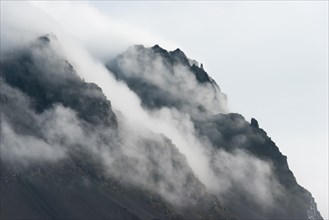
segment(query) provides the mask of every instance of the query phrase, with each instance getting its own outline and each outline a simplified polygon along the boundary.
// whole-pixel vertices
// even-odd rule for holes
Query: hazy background
[[[295,1],[289,2],[253,1],[183,2],[92,2],[100,11],[114,19],[143,29],[155,35],[160,36],[172,45],[172,50],[176,46],[181,48],[188,56],[204,64],[205,69],[217,82],[221,88],[228,96],[229,105],[232,112],[238,112],[244,115],[248,121],[253,116],[259,121],[260,125],[278,145],[283,154],[288,155],[288,162],[299,183],[310,191],[316,199],[320,211],[324,218],[328,218],[328,1]]]

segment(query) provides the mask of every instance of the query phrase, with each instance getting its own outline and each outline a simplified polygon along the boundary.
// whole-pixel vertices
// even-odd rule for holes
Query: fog
[[[135,59],[125,59],[125,68],[137,70],[136,74],[144,80],[155,84],[169,93],[180,94],[177,101],[182,108],[171,107],[145,108],[140,97],[123,82],[116,79],[114,74],[107,69],[104,62],[134,43],[142,43],[148,45],[158,43],[170,47],[171,43],[166,42],[144,30],[112,19],[98,11],[88,3],[64,3],[56,4],[40,2],[26,3],[17,3],[1,2],[1,25],[2,29],[1,36],[1,55],[11,54],[14,49],[32,49],[34,58],[41,61],[37,66],[45,70],[46,77],[53,77],[59,81],[66,80],[68,65],[64,60],[68,61],[81,79],[87,82],[93,82],[99,86],[111,104],[118,121],[118,130],[103,128],[91,129],[78,117],[76,112],[71,109],[57,105],[39,115],[30,109],[29,98],[4,83],[1,87],[2,94],[14,97],[15,102],[6,104],[8,110],[1,114],[1,158],[18,162],[28,166],[29,162],[57,162],[81,150],[90,154],[95,161],[100,161],[106,175],[156,191],[166,199],[175,204],[182,204],[186,199],[193,200],[193,191],[209,191],[225,201],[225,196],[237,188],[243,193],[251,196],[253,201],[264,209],[271,208],[276,200],[283,192],[272,171],[272,164],[255,157],[243,150],[229,152],[217,149],[212,143],[196,131],[194,124],[201,113],[187,111],[200,102],[208,115],[229,112],[225,95],[218,89],[199,85],[186,68],[176,65],[173,71],[175,78],[166,77],[171,70],[167,69],[164,61],[159,56],[147,71],[139,71],[137,64],[129,63]],[[43,49],[33,45],[35,38],[50,32],[50,48]],[[34,123],[35,133],[27,133],[27,129],[19,130],[17,124],[29,120]],[[23,22],[18,19],[23,10],[29,17]],[[178,169],[172,165],[172,160],[180,164]],[[154,179],[154,173],[161,174],[160,179]],[[23,115],[21,119],[13,119],[17,114]],[[26,106],[26,110],[16,107],[22,105]],[[97,97],[96,93],[91,93],[90,97]],[[9,109],[15,110],[10,115]],[[184,83],[183,91],[179,90]],[[185,95],[190,93],[191,99]],[[189,180],[196,177],[195,182]],[[132,56],[136,56],[133,51]]]
[[[102,2],[93,3],[101,12],[124,22],[141,26],[155,34],[159,35],[175,42],[186,54],[204,64],[205,69],[216,81],[224,92],[228,95],[230,111],[241,113],[247,119],[254,117],[259,121],[260,125],[277,144],[282,152],[288,157],[289,166],[300,184],[310,190],[315,198],[323,217],[328,218],[328,89],[328,2],[324,1],[232,1],[209,1],[205,2],[137,2],[133,4],[129,2],[117,2],[110,4]]]
[[[56,105],[40,114],[35,113],[30,99],[19,91],[2,82],[1,93],[5,101],[1,116],[1,159],[17,165],[28,166],[37,163],[56,163],[67,157],[73,157],[79,152],[85,152],[97,161],[101,161],[105,174],[123,181],[143,186],[150,190],[155,191],[171,202],[177,205],[193,203],[193,192],[204,192],[202,183],[212,192],[220,196],[226,194],[230,190],[232,182],[248,182],[255,183],[240,189],[247,192],[261,205],[271,205],[277,192],[270,184],[276,184],[276,180],[271,178],[271,168],[269,164],[243,152],[238,152],[231,154],[221,151],[213,151],[214,147],[204,141],[201,143],[188,114],[184,114],[174,109],[164,108],[154,111],[148,111],[142,108],[140,99],[124,84],[116,81],[104,66],[90,57],[87,52],[70,40],[62,40],[49,34],[50,45],[42,46],[43,42],[30,42],[31,46],[23,48],[21,52],[17,52],[18,56],[27,48],[36,66],[30,67],[40,82],[46,88],[53,86],[59,89],[64,89],[72,84],[64,83],[70,80],[77,80],[70,70],[67,59],[86,81],[92,80],[102,86],[106,95],[113,101],[112,105],[117,114],[119,125],[117,133],[111,129],[107,129],[99,127],[92,131],[86,123],[77,117],[77,113],[66,107]],[[211,155],[215,155],[216,163],[215,170],[211,167]],[[251,168],[257,175],[250,178],[248,174]],[[88,91],[90,96],[95,97],[99,96],[95,91]],[[90,80],[87,72],[98,72]],[[13,58],[16,54],[11,54],[8,59]],[[173,166],[172,161],[181,165]],[[17,106],[27,106],[21,109]],[[200,180],[194,179],[194,174]],[[161,177],[154,179],[154,175]],[[176,146],[182,154],[178,153]],[[261,190],[258,194],[254,192]]]

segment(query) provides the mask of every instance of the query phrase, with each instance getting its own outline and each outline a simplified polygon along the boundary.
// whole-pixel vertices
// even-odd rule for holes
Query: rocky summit
[[[122,94],[121,101],[130,105],[125,109],[110,99],[111,94],[121,95],[114,85],[105,88],[110,92],[105,94],[103,86],[84,80],[77,65],[54,44],[61,44],[60,40],[50,34],[38,38],[23,47],[12,50],[1,56],[0,78],[1,88],[1,170],[0,178],[1,188],[0,219],[203,219],[303,219],[307,220],[322,219],[311,193],[298,184],[287,163],[287,159],[254,117],[249,123],[241,114],[229,112],[227,97],[201,64],[189,58],[179,49],[168,51],[158,45],[151,47],[135,45],[103,64],[104,68],[117,84],[123,87],[139,101],[135,109],[130,107],[134,102]]]

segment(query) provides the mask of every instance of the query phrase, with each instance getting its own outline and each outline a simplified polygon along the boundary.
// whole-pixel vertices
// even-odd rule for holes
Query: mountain
[[[250,124],[240,114],[225,112],[226,95],[222,94],[217,84],[209,76],[202,67],[191,63],[184,53],[179,49],[169,52],[156,45],[148,49],[142,46],[135,46],[129,49],[110,62],[107,66],[116,76],[119,80],[123,80],[141,99],[147,108],[160,108],[167,105],[186,112],[190,115],[197,133],[211,143],[215,151],[219,149],[234,153],[238,150],[242,150],[271,164],[273,171],[273,184],[270,188],[279,187],[281,192],[274,196],[274,205],[270,208],[264,210],[259,202],[250,195],[257,193],[257,190],[249,192],[241,182],[236,182],[232,188],[223,198],[224,204],[231,209],[233,213],[242,218],[255,219],[321,219],[313,198],[310,193],[298,184],[287,163],[287,159],[263,129],[260,128],[256,119],[252,119]],[[184,80],[180,81],[179,75],[182,71],[194,78],[198,86],[193,87],[194,91],[185,90]],[[195,98],[195,94],[201,94],[204,87],[208,88],[201,97],[202,99]],[[219,177],[223,175],[226,171],[219,168],[217,172]],[[211,160],[215,169],[218,162],[214,156]],[[160,84],[152,78],[161,76]],[[219,105],[214,108],[208,102],[215,102]],[[198,112],[191,112],[191,109],[198,109]],[[164,65],[166,68],[157,68]],[[167,77],[172,78],[170,82]]]
[[[1,65],[1,219],[191,219],[234,218],[222,207],[215,196],[207,192],[205,187],[194,175],[185,158],[166,137],[152,133],[145,137],[134,137],[134,141],[138,142],[144,158],[133,157],[139,152],[130,155],[125,151],[130,148],[124,144],[120,147],[119,142],[124,142],[122,135],[130,135],[119,133],[119,125],[110,103],[97,85],[85,82],[80,79],[70,63],[58,55],[51,46],[51,40],[46,36],[39,39],[31,45],[4,58]],[[186,203],[176,207],[164,200],[157,190],[162,186],[170,197],[180,196],[176,199],[187,199]],[[151,169],[146,173],[136,170],[136,162]],[[110,162],[101,160],[107,154],[113,154],[106,159],[116,160],[110,165],[103,165]],[[108,171],[114,165],[121,173]],[[143,175],[141,180],[135,180],[133,175]],[[154,160],[160,153],[162,157]]]
[[[124,83],[140,100],[145,116],[142,121],[130,122],[137,110],[132,109],[128,116],[115,107],[97,84],[85,81],[68,57],[63,55],[56,47],[61,42],[53,35],[44,35],[22,48],[11,51],[1,57],[1,176],[1,219],[310,219],[322,219],[312,195],[298,184],[287,163],[287,159],[254,118],[249,124],[239,113],[229,113],[226,96],[201,65],[190,59],[179,49],[169,52],[158,45],[148,48],[141,45],[134,46],[106,63],[106,67],[119,83]],[[148,125],[151,119],[156,122],[157,130]]]

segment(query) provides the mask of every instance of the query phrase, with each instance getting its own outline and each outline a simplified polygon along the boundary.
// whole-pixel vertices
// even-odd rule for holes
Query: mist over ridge
[[[46,219],[74,218],[81,219],[95,218],[104,219],[229,219],[322,219],[312,195],[297,183],[287,164],[287,159],[254,118],[249,124],[241,114],[229,112],[226,95],[206,71],[206,67],[189,58],[179,49],[168,51],[157,44],[151,47],[140,45],[132,46],[116,55],[111,54],[107,60],[90,51],[84,44],[69,36],[65,31],[54,28],[51,33],[27,32],[28,39],[16,44],[9,36],[22,28],[5,22],[6,26],[14,28],[5,33],[1,43],[10,42],[1,52],[1,218],[7,219],[24,217],[14,210],[22,210],[25,218]],[[86,203],[90,210],[83,210]]]

